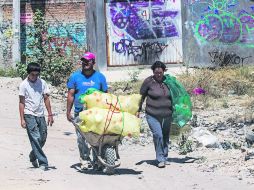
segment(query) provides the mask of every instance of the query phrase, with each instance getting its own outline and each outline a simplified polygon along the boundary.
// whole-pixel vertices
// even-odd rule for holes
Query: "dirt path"
[[[114,176],[109,176],[96,172],[90,171],[83,173],[78,170],[78,151],[76,143],[76,137],[73,126],[67,122],[64,115],[60,112],[59,116],[55,118],[55,123],[53,127],[49,127],[48,134],[48,141],[46,142],[45,151],[48,157],[51,169],[45,172],[38,169],[34,169],[31,165],[28,158],[28,154],[31,148],[27,136],[26,131],[19,126],[17,86],[21,80],[13,79],[0,78],[0,117],[1,128],[0,135],[1,160],[0,169],[0,189],[3,190],[35,190],[45,189],[49,190],[58,188],[62,190],[73,189],[77,190],[82,189],[91,189],[96,190],[102,189],[106,190],[110,189],[132,190],[141,189],[152,190],[157,189],[161,190],[168,189],[206,189],[240,190],[254,189],[254,184],[249,184],[244,180],[240,180],[236,178],[225,176],[215,172],[201,172],[196,169],[196,163],[186,163],[184,157],[180,156],[173,152],[169,153],[172,160],[172,164],[164,169],[158,169],[153,165],[154,153],[153,145],[142,147],[137,145],[123,146],[120,149],[121,160],[122,164]],[[54,110],[60,105],[53,103]]]

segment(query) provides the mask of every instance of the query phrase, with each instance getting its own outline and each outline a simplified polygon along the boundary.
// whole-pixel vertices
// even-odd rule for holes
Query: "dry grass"
[[[251,96],[254,94],[254,84],[253,86],[254,78],[254,67],[241,67],[237,68],[224,68],[216,70],[206,69],[197,69],[191,74],[184,74],[177,77],[179,81],[181,81],[187,90],[191,95],[191,91],[196,87],[202,88],[207,92],[206,95],[216,98],[222,97],[226,95],[231,94],[242,95],[247,94]]]
[[[227,100],[229,95],[239,96],[247,94],[248,96],[253,97],[254,95],[254,67],[250,67],[227,68],[223,68],[215,70],[209,69],[196,69],[191,73],[178,75],[177,78],[183,85],[191,96],[192,101],[194,109],[205,109],[211,106],[215,106],[227,108],[229,106]],[[116,82],[110,84],[109,92],[113,93],[117,95],[124,94],[128,94],[139,93],[140,88],[143,81],[133,81],[128,81]],[[205,95],[196,96],[192,94],[192,90],[197,87],[203,88],[206,91]]]

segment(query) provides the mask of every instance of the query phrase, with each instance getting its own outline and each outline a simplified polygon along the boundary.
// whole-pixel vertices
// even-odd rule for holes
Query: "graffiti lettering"
[[[144,42],[140,45],[133,45],[133,41],[131,40],[125,39],[121,39],[119,42],[115,43],[113,43],[113,50],[120,54],[128,55],[132,55],[134,57],[134,61],[135,60],[139,59],[137,58],[142,56],[146,57],[149,54],[153,54],[158,57],[158,55],[169,45],[159,42]]]
[[[208,52],[208,53],[211,58],[211,63],[215,65],[215,66],[222,67],[232,65],[239,65],[243,66],[244,62],[245,61],[252,56],[245,57],[241,57],[232,51],[231,53],[226,51],[225,52],[217,50],[213,50],[215,51]]]

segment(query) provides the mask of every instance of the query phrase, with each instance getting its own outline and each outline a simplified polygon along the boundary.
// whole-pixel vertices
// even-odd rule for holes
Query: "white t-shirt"
[[[25,106],[24,113],[26,114],[30,114],[36,116],[44,116],[44,99],[43,95],[51,93],[50,92],[47,83],[42,79],[38,78],[34,83],[29,81],[27,77],[20,85],[19,90],[19,95],[25,97]]]

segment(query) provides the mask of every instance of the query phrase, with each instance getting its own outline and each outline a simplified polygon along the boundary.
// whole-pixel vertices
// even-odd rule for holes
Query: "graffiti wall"
[[[49,27],[47,33],[48,35],[52,36],[48,50],[52,50],[53,48],[57,48],[60,50],[60,54],[70,56],[77,60],[80,56],[85,50],[86,48],[86,44],[85,27],[84,23],[55,23],[51,22],[53,23],[49,23]],[[32,25],[33,24],[27,24],[27,23],[21,25],[21,49],[22,53],[32,54],[33,50],[28,47],[30,43],[29,42],[34,40],[28,35],[28,34],[32,32],[34,29]]]
[[[11,65],[12,55],[12,19],[11,14],[12,16],[10,9],[11,11],[11,7],[6,5],[0,5],[0,42],[1,40],[0,47],[0,67],[6,67],[9,65]]]
[[[85,23],[86,25],[85,16],[85,4],[80,2],[74,3],[51,3],[45,4],[42,7],[41,4],[34,4],[26,3],[23,7],[21,11],[21,49],[22,55],[27,54],[32,54],[34,50],[29,48],[29,44],[33,40],[30,34],[34,30],[33,25],[33,21],[34,13],[36,9],[40,9],[44,13],[44,17],[48,24],[47,35],[51,36],[50,43],[48,50],[50,51],[56,47],[60,52],[60,54],[70,56],[75,63],[78,59],[79,61],[80,56],[86,49],[86,36]]]
[[[192,65],[200,65],[216,67],[216,66],[235,65],[241,65],[253,63],[252,53],[254,49],[254,2],[250,0],[184,0],[185,13],[184,14],[184,33],[185,37],[184,41],[187,45],[184,54],[184,60]]]
[[[109,61],[108,60],[109,65],[124,65],[147,64],[151,64],[156,60],[160,60],[167,63],[182,62],[182,35],[181,12],[181,0],[123,0],[119,1],[115,0],[108,0],[106,4],[107,33],[108,39],[107,47],[108,51]]]

